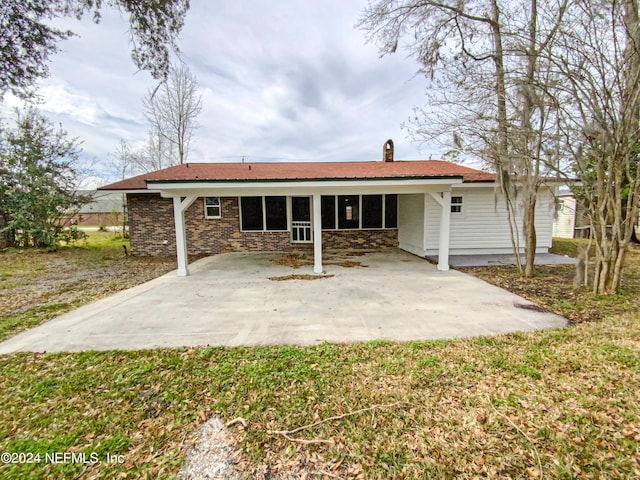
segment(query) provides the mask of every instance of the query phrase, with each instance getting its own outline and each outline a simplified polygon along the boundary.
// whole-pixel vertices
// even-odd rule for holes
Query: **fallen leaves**
[[[366,267],[368,266],[359,261],[351,260],[350,257],[361,256],[373,250],[361,251],[342,251],[331,251],[323,253],[323,264],[328,265],[339,266],[345,268]],[[278,265],[290,267],[296,269],[306,266],[310,266],[314,265],[313,252],[309,252],[279,253],[273,261]]]
[[[268,277],[269,280],[274,281],[300,280],[318,280],[330,278],[334,277],[334,275],[322,275],[300,274],[292,274],[288,275],[271,277]]]

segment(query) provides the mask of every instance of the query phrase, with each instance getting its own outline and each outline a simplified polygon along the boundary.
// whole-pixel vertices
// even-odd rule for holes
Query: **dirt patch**
[[[548,309],[535,304],[516,304],[514,305],[518,308],[539,312],[549,312],[549,310]]]
[[[197,429],[192,445],[186,453],[186,460],[178,475],[178,479],[214,479],[218,478],[233,479],[241,478],[234,468],[234,459],[237,460],[241,452],[236,449],[233,436],[218,417],[213,417]]]
[[[268,277],[269,280],[274,281],[299,280],[316,280],[334,277],[334,275],[322,275],[300,274],[291,274],[291,275],[271,277]]]
[[[347,268],[360,267],[367,267],[367,265],[363,265],[361,262],[348,260],[339,260],[334,262],[328,261],[330,262],[325,262],[325,264],[330,265],[334,265],[343,267]]]
[[[278,256],[274,261],[277,265],[286,266],[297,269],[303,266],[308,266],[313,265],[313,258],[310,254],[290,253],[286,253]]]
[[[345,268],[364,267],[368,267],[361,262],[349,258],[364,256],[370,251],[346,251],[344,252],[330,252],[323,255],[323,265],[339,266]],[[312,266],[314,263],[313,255],[306,253],[283,253],[272,261],[278,265],[290,267],[296,269],[306,266]]]
[[[92,251],[84,251],[79,249],[59,252],[48,255],[38,255],[39,266],[32,270],[11,272],[5,277],[6,284],[13,283],[12,288],[4,288],[0,299],[0,314],[7,315],[31,308],[35,305],[54,303],[72,303],[81,299],[95,299],[138,284],[167,272],[175,267],[175,259],[162,257],[145,258],[139,257],[126,257],[117,250],[106,255],[98,256]],[[5,253],[3,260],[9,263],[12,255]]]

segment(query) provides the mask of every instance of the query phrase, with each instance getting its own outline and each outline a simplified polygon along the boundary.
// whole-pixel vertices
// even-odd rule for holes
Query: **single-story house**
[[[124,209],[123,205],[124,201],[122,194],[116,192],[92,190],[78,190],[77,194],[90,198],[90,201],[80,207],[80,208],[69,221],[81,226],[98,226],[102,227],[111,226],[122,225],[122,220]]]
[[[322,249],[370,249],[397,247],[422,257],[437,256],[439,270],[449,270],[449,254],[512,254],[510,235],[504,203],[496,195],[494,174],[443,161],[396,161],[393,157],[393,144],[389,141],[384,145],[382,161],[352,162],[240,163],[188,163],[137,176],[105,186],[101,190],[124,192],[127,196],[131,248],[133,255],[159,255],[177,253],[179,275],[188,275],[188,254],[211,254],[247,251],[273,251],[286,252],[313,247],[315,273],[322,273]],[[538,252],[547,252],[551,245],[551,234],[555,205],[552,191],[543,191],[538,199],[536,221]]]

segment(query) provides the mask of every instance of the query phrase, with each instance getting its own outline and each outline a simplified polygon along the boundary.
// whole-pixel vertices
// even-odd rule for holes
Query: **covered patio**
[[[449,270],[449,255],[451,200],[451,189],[453,185],[463,183],[462,175],[450,175],[420,178],[412,177],[389,178],[323,179],[289,181],[211,181],[183,181],[147,180],[147,188],[163,197],[172,199],[173,207],[178,268],[177,273],[180,277],[189,275],[188,256],[189,248],[185,224],[185,212],[198,198],[247,197],[287,197],[288,220],[293,242],[300,242],[301,238],[313,244],[313,273],[323,274],[323,250],[322,197],[390,195],[404,195],[421,196],[426,206],[428,198],[435,200],[440,208],[437,270],[444,271]],[[426,216],[427,208],[415,213],[411,207],[403,209],[403,203],[398,201],[398,235],[402,237],[404,229],[411,230],[415,238],[415,227],[422,228],[422,247],[426,251],[427,225],[426,218],[413,218],[417,215]],[[296,199],[308,199],[308,218],[301,220],[296,218],[294,204]]]

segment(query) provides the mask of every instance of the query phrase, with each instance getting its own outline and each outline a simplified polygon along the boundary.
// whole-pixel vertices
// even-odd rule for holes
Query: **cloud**
[[[67,115],[72,117],[78,122],[91,127],[97,127],[105,116],[105,111],[95,100],[88,96],[74,93],[64,86],[52,84],[49,84],[42,87],[39,92],[44,99],[39,108],[46,113],[57,115]]]
[[[337,0],[262,2],[244,0],[192,2],[180,40],[181,58],[198,78],[203,107],[190,151],[190,161],[239,161],[243,155],[252,161],[313,160],[377,160],[386,138],[394,138],[397,158],[420,158],[425,156],[406,137],[399,125],[410,116],[412,107],[421,103],[426,82],[413,75],[418,66],[411,60],[396,56],[380,59],[374,46],[366,44],[364,33],[353,28],[366,3]],[[118,12],[105,10],[101,24],[96,26],[88,19],[81,21],[65,20],[63,26],[81,35],[62,43],[63,50],[54,57],[51,78],[42,83],[43,106],[49,115],[83,138],[86,155],[100,159],[114,151],[122,137],[134,144],[146,140],[148,127],[142,113],[142,96],[156,84],[146,72],[137,72],[131,60],[127,23]]]

